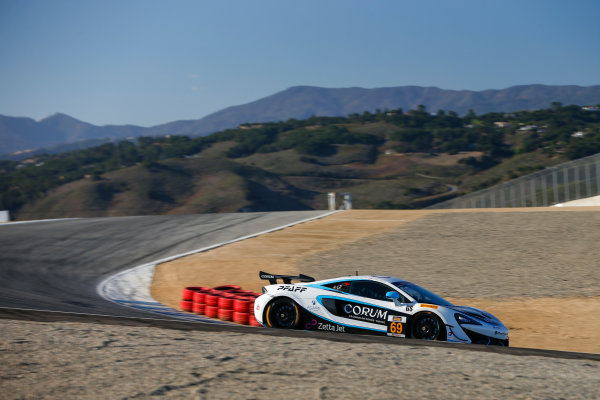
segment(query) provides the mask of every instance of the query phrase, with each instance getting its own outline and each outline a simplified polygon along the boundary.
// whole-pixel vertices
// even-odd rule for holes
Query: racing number
[[[397,334],[401,334],[403,330],[403,327],[401,322],[391,322],[389,326],[389,332],[392,333]]]

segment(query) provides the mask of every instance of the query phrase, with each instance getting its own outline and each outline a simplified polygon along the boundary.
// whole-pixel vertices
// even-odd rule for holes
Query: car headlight
[[[481,325],[482,324],[473,318],[464,314],[456,313],[455,316],[456,321],[460,324],[462,324]]]

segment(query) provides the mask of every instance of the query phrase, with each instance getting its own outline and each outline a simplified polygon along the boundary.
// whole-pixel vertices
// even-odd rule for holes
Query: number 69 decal
[[[389,326],[389,332],[392,333],[397,334],[401,334],[403,331],[403,327],[402,323],[398,322],[392,322]]]
[[[387,336],[405,337],[404,331],[405,327],[406,318],[399,316],[390,316],[388,320],[387,329]]]

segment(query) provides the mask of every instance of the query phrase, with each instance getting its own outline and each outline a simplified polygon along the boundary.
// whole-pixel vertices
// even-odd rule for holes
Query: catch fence
[[[530,207],[543,207],[589,197],[600,195],[600,153],[594,155],[561,164],[524,176],[485,189],[429,206],[429,209],[481,208]]]

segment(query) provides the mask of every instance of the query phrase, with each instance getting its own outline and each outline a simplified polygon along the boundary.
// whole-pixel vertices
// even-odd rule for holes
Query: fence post
[[[548,202],[547,183],[547,175],[545,174],[541,176],[542,182],[542,190],[543,206],[546,207],[549,205]]]
[[[576,199],[581,199],[581,192],[580,188],[581,184],[580,179],[580,165],[577,165],[575,168],[574,181],[575,179],[576,189]]]
[[[558,199],[558,184],[557,171],[555,168],[552,173],[553,183],[554,204],[558,204],[559,200]]]
[[[563,177],[564,192],[565,196],[565,200],[564,201],[566,202],[571,200],[570,196],[569,183],[569,168],[567,167],[562,169]]]
[[[584,180],[585,178],[586,192],[586,197],[590,197],[592,196],[591,183],[591,163],[589,163],[585,165],[584,173],[585,175]]]

